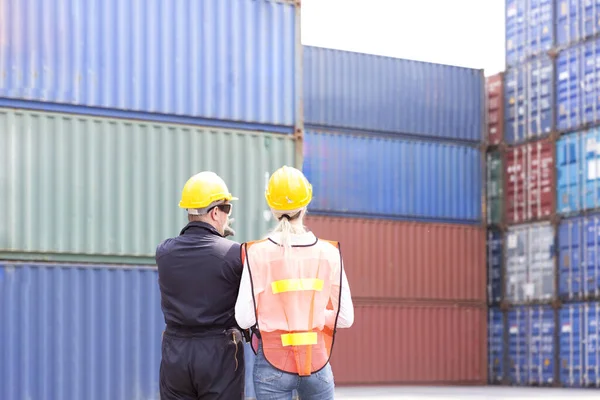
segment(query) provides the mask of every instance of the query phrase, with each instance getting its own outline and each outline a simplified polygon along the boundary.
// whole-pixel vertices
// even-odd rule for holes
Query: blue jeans
[[[299,375],[286,373],[275,368],[269,364],[265,358],[262,350],[262,346],[259,346],[256,357],[254,367],[254,388],[257,400],[292,400],[293,392],[295,389],[299,396],[300,400],[334,400],[334,377],[329,363],[320,371],[309,376],[301,377]]]

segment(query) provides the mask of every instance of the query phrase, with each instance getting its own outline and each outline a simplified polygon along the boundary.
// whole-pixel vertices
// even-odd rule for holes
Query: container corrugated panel
[[[500,308],[494,308],[490,307],[488,311],[488,383],[493,384],[503,383],[504,378],[504,317]]]
[[[506,240],[506,268],[504,272],[506,288],[506,300],[511,303],[520,303],[528,301],[547,301],[554,298],[554,285],[555,281],[554,268],[555,242],[555,232],[550,222],[513,226],[508,229]]]
[[[511,384],[523,386],[536,385],[551,385],[554,381],[554,372],[556,344],[555,337],[555,323],[554,310],[549,306],[521,306],[507,311],[509,341],[508,346],[509,363],[508,370],[509,380]]]
[[[333,347],[331,364],[337,385],[376,384],[467,384],[478,385],[487,383],[487,311],[485,306],[464,306],[451,303],[447,304],[355,304],[355,323],[350,329],[338,329]]]
[[[487,186],[487,221],[488,225],[500,225],[504,220],[504,206],[503,202],[504,198],[503,167],[502,162],[502,155],[500,151],[494,151],[486,154],[487,162],[487,178],[486,182]]]
[[[495,304],[499,303],[502,299],[502,282],[503,250],[503,240],[502,233],[499,231],[489,229],[487,233],[487,259],[488,269],[487,273],[488,281],[488,303]]]
[[[156,270],[151,268],[98,265],[94,266],[31,264],[13,264],[4,261],[0,265],[0,338],[0,399],[37,399],[60,400],[101,399],[129,400],[134,399],[159,399],[158,375],[161,356],[161,334],[164,328]]]
[[[504,138],[506,142],[512,144],[519,143],[548,135],[552,132],[553,126],[554,104],[554,66],[550,58],[544,56],[521,65],[508,69],[505,74],[504,88],[505,92],[504,97]]]
[[[511,148],[505,152],[506,161],[505,170],[505,189],[506,219],[508,223],[514,224],[543,219],[549,219],[555,211],[555,177],[554,144],[548,139]]]
[[[305,123],[311,126],[359,129],[369,131],[378,131],[477,142],[482,140],[484,115],[484,77],[482,71],[473,69],[329,49],[304,46],[304,101]]]
[[[506,0],[506,64],[510,66],[521,63],[530,58],[550,50],[554,44],[554,32],[553,28],[554,20],[554,4],[555,0]]]
[[[581,211],[600,208],[600,128],[592,129],[562,136],[557,143],[556,155],[557,159],[557,212],[564,214],[568,214]]]
[[[572,387],[600,387],[600,303],[596,302],[584,303],[565,304],[559,312],[560,318],[560,379],[563,386]]]
[[[84,261],[90,257],[94,260],[105,260],[113,256],[118,262],[153,263],[156,245],[167,237],[177,235],[187,222],[185,211],[178,208],[180,193],[187,179],[201,170],[213,170],[226,180],[230,190],[241,199],[234,207],[236,240],[250,240],[262,236],[274,222],[262,215],[268,209],[264,199],[265,180],[280,165],[294,165],[294,142],[290,136],[199,127],[49,113],[0,108],[0,191],[8,195],[0,196],[0,209],[7,211],[0,227],[0,254],[4,257],[69,257]]]
[[[566,49],[560,52],[557,59],[557,99],[556,103],[557,127],[558,131],[573,131],[589,125],[600,123],[600,82],[597,78],[600,73],[600,63],[595,62],[600,56],[600,38],[598,38]]]
[[[562,46],[580,41],[590,37],[600,34],[600,20],[597,15],[600,15],[600,0],[556,0],[556,36],[557,45]]]
[[[487,124],[488,128],[487,133],[487,139],[489,144],[496,145],[503,141],[504,127],[504,88],[503,86],[504,74],[500,73],[486,78],[487,102]]]
[[[313,200],[308,210],[322,213],[391,218],[407,217],[439,221],[451,221],[464,222],[481,220],[482,179],[481,154],[477,148],[455,144],[364,136],[316,131],[307,131],[305,135],[304,148],[303,171],[313,186]]]
[[[105,0],[101,2],[46,0],[9,0],[0,2],[0,37],[4,38],[0,51],[0,97],[146,112],[279,125],[294,125],[296,118],[295,68],[299,39],[296,34],[296,7],[290,2],[263,0],[212,0],[200,1],[184,0],[173,2],[166,0],[134,1]]]
[[[485,230],[476,226],[452,224],[436,224],[413,222],[344,218],[308,215],[305,225],[319,237],[340,242],[345,267],[351,288],[353,298],[405,299],[416,300],[455,300],[485,302],[485,269],[480,267],[485,264]]]
[[[559,246],[559,295],[568,300],[600,297],[600,214],[595,214],[590,216],[569,218],[561,221],[558,234]]]

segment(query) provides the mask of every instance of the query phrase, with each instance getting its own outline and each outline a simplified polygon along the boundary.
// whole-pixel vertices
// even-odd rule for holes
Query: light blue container
[[[587,210],[600,208],[600,128],[595,128],[581,132],[578,132],[562,136],[557,143],[556,155],[557,161],[557,212],[564,214],[569,214]]]

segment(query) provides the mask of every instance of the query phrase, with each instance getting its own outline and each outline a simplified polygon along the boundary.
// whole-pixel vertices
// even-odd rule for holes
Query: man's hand
[[[235,235],[235,231],[229,226],[234,222],[235,219],[231,218],[231,219],[228,218],[226,225],[225,223],[224,232],[224,237],[233,236]]]

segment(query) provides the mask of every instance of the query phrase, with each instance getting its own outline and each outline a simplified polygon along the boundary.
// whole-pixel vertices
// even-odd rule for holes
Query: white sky
[[[487,76],[504,70],[505,35],[504,22],[504,0],[302,0],[302,44],[417,60],[477,68],[483,68]]]

